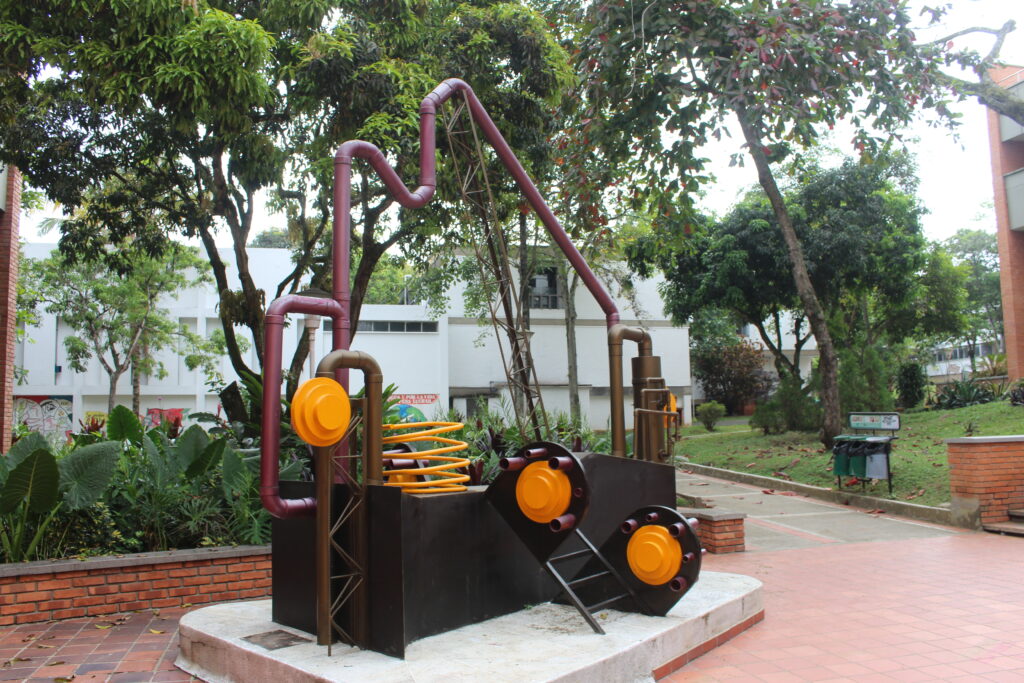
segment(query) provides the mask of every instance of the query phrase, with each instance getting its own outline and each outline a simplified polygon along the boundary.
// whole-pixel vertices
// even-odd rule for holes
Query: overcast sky
[[[995,231],[994,215],[991,208],[993,185],[985,108],[972,98],[956,105],[953,109],[962,114],[961,125],[955,135],[947,129],[928,126],[926,115],[906,135],[918,139],[907,145],[917,158],[920,182],[919,197],[929,213],[923,219],[925,233],[932,240],[946,239],[963,226]],[[980,26],[999,28],[1009,19],[1017,20],[1018,28],[1009,37],[1000,54],[1006,63],[1024,65],[1024,0],[952,0],[953,7],[940,26],[918,31],[919,39],[933,40],[969,27]],[[728,168],[730,154],[741,151],[738,131],[731,140],[707,150],[718,182],[708,189],[701,206],[720,212],[727,211],[744,189],[757,183],[756,172],[749,161],[743,168]],[[828,142],[841,152],[851,154],[852,128],[841,132],[837,126],[837,132]],[[956,46],[972,47],[986,54],[993,44],[989,36],[954,40]],[[933,2],[920,2],[921,6],[937,4]],[[922,28],[927,24],[922,17]]]
[[[927,126],[927,119],[920,121],[908,134],[918,139],[909,145],[917,157],[920,177],[919,197],[929,212],[923,220],[926,234],[932,239],[946,239],[962,226],[995,230],[991,207],[993,189],[985,108],[972,99],[956,105],[955,110],[964,114],[956,137],[947,130]],[[923,19],[919,39],[934,39],[971,26],[999,27],[1008,19],[1015,19],[1018,25],[1005,44],[1000,56],[1007,63],[1024,65],[1024,0],[951,0],[952,8],[941,26],[927,30]],[[756,174],[750,162],[742,168],[728,168],[730,154],[741,151],[739,135],[706,150],[717,182],[708,187],[701,205],[719,212],[727,211],[744,189],[756,184]],[[23,217],[21,231],[23,239],[30,241],[56,241],[56,233],[39,237],[36,227],[42,218],[60,213],[54,210]],[[992,43],[987,38],[965,39],[956,42],[986,52]],[[842,152],[849,152],[850,133],[839,133],[831,143]],[[280,218],[267,216],[254,227],[254,233],[279,222]],[[225,234],[217,240],[227,246],[231,243]],[[920,6],[937,2],[921,1]]]

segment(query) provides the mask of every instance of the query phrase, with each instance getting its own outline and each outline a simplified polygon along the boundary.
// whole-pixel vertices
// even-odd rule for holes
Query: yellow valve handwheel
[[[682,560],[682,551],[679,541],[671,537],[666,527],[651,524],[642,527],[633,534],[628,543],[626,553],[630,569],[637,578],[647,584],[656,586],[665,584],[678,575]]]
[[[571,502],[571,484],[568,476],[562,470],[553,470],[545,459],[528,465],[522,472],[516,483],[516,498],[518,506],[525,516],[535,522],[545,524],[565,513]]]
[[[291,405],[291,423],[296,432],[303,441],[314,446],[330,446],[340,441],[349,425],[351,414],[351,407],[348,395],[340,384],[332,378],[319,377],[304,382],[295,393]]]

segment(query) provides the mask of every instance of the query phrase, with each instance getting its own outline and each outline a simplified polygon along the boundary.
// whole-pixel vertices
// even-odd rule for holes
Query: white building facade
[[[394,384],[404,411],[431,419],[453,407],[466,416],[485,406],[498,411],[509,404],[504,370],[492,327],[464,314],[461,289],[452,290],[447,314],[432,320],[425,305],[364,305],[352,348],[370,353],[382,367],[385,385]],[[62,340],[72,332],[58,317],[41,311],[40,324],[26,330],[25,339],[16,350],[16,363],[24,372],[24,382],[14,389],[16,418],[32,428],[53,433],[76,429],[80,420],[105,415],[109,383],[106,373],[94,358],[82,374],[71,371]],[[609,413],[607,336],[604,315],[582,286],[576,294],[578,366],[581,407],[593,429],[607,429]],[[187,417],[191,412],[218,412],[219,398],[200,370],[189,370],[180,355],[167,348],[156,355],[167,375],[141,378],[141,412],[155,422],[168,411]],[[567,357],[564,314],[557,297],[545,297],[540,308],[531,309],[532,350],[545,407],[550,412],[568,412]],[[691,406],[688,328],[672,326],[664,316],[647,314],[640,320],[625,299],[617,299],[624,323],[644,326],[651,334],[655,353],[662,358],[663,376],[690,420]],[[161,304],[170,317],[204,338],[222,326],[216,309],[220,299],[212,284],[165,297]],[[283,362],[289,364],[305,325],[315,330],[314,349],[302,375],[307,377],[317,361],[331,349],[330,320],[309,320],[294,314],[285,330]],[[250,269],[256,284],[272,298],[277,284],[292,266],[288,250],[249,248]],[[647,311],[662,311],[656,280],[637,283],[636,301]],[[37,259],[47,258],[55,244],[26,244],[24,256]],[[131,405],[131,383],[127,372],[118,383],[117,403]],[[627,401],[630,393],[630,358],[636,354],[636,345],[628,342],[623,346]],[[220,360],[220,372],[227,383],[237,378],[226,356]],[[226,248],[220,252],[233,279],[233,252]],[[253,347],[246,352],[249,367],[259,368]],[[353,393],[362,385],[358,372],[352,372]],[[235,333],[247,338],[248,328],[238,327]],[[626,409],[627,422],[633,411]]]

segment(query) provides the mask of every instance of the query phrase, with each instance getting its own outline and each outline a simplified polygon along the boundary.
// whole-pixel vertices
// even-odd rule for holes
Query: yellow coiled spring
[[[421,431],[383,436],[383,444],[419,442],[435,442],[443,445],[435,448],[403,454],[406,458],[440,463],[422,468],[392,469],[384,471],[385,485],[399,487],[410,493],[442,493],[463,491],[468,488],[464,485],[470,479],[469,475],[453,471],[462,468],[468,468],[470,462],[467,458],[445,455],[467,449],[468,443],[437,435],[459,431],[465,426],[461,423],[432,421],[415,423],[387,424],[382,425],[384,432],[417,429]],[[427,480],[417,481],[421,476],[427,476]]]

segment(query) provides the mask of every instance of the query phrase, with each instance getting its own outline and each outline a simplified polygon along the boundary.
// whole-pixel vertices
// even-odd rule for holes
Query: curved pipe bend
[[[315,498],[285,499],[280,496],[279,483],[279,451],[281,423],[281,389],[282,373],[281,364],[284,320],[287,313],[301,313],[332,318],[336,329],[345,317],[341,304],[335,300],[297,295],[288,295],[273,301],[267,310],[264,322],[264,363],[263,386],[260,491],[261,501],[271,515],[281,519],[302,516],[310,516],[315,512],[316,504]]]
[[[379,148],[369,142],[358,140],[344,142],[335,153],[335,232],[335,246],[349,240],[349,223],[351,163],[353,158],[362,158],[368,161],[395,199],[405,208],[421,208],[431,199],[436,187],[436,116],[438,107],[458,92],[464,95],[472,117],[556,243],[566,256],[605,314],[608,328],[618,323],[620,316],[616,305],[550,209],[531,179],[469,85],[463,79],[446,79],[422,100],[420,108],[420,185],[412,192],[406,187]],[[339,285],[347,290],[346,276]],[[340,297],[348,292],[336,291]],[[335,264],[341,265],[335,253]]]

